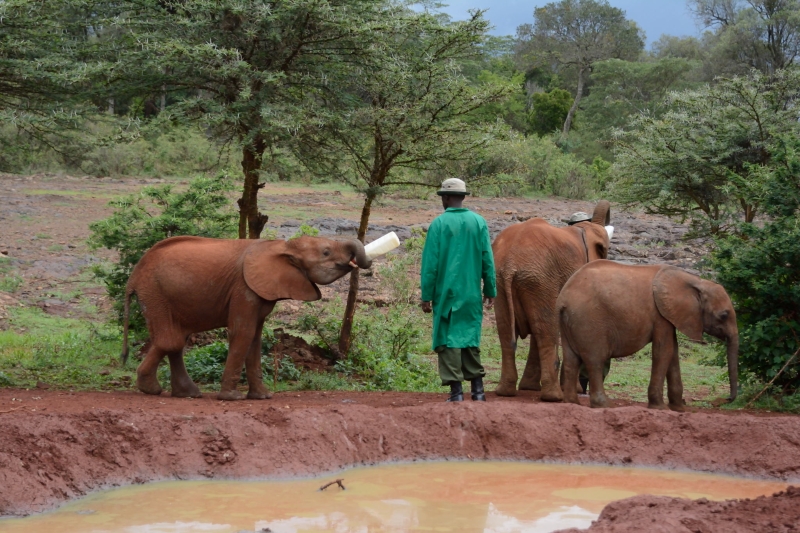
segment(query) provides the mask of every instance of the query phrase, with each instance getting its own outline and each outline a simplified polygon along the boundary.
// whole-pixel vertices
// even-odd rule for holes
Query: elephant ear
[[[321,294],[318,288],[294,262],[287,249],[285,241],[263,241],[254,244],[248,248],[244,255],[243,268],[243,273],[246,284],[263,299],[271,301],[289,299],[304,301],[315,301],[321,299]]]
[[[654,277],[652,284],[655,303],[661,315],[671,323],[680,331],[695,342],[703,342],[703,324],[700,292],[697,285],[697,279],[689,273],[674,267],[664,267]]]
[[[611,214],[610,203],[606,200],[601,200],[596,204],[591,221],[596,224],[604,226],[609,226],[611,223]]]

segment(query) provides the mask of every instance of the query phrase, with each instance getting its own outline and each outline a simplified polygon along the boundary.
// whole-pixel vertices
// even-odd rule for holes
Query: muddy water
[[[317,531],[354,532],[450,531],[459,532],[546,532],[568,527],[587,527],[608,502],[644,493],[707,499],[751,498],[785,489],[786,483],[756,481],[707,474],[681,473],[645,469],[492,462],[426,463],[351,469],[337,475],[289,481],[234,482],[230,481],[188,481],[156,483],[96,493],[53,512],[27,518],[0,521],[0,532],[97,533],[229,533],[266,530],[276,533],[313,532]],[[334,485],[321,492],[318,487],[337,478],[344,478],[345,491]]]

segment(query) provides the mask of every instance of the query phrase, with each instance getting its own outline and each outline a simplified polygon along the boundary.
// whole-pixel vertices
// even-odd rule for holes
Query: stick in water
[[[345,490],[345,487],[342,482],[343,478],[339,479],[337,479],[324,485],[320,487],[319,491],[323,491],[324,490],[328,487],[332,485],[337,484],[343,490]]]

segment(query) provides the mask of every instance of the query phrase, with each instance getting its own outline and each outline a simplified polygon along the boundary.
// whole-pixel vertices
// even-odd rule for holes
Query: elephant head
[[[317,300],[322,296],[316,284],[328,285],[357,268],[369,268],[372,263],[366,256],[363,244],[357,240],[341,241],[305,236],[287,241],[263,241],[253,244],[245,254],[243,265],[245,283],[264,300],[292,299],[306,301]]]
[[[731,392],[730,399],[736,399],[738,387],[738,356],[739,346],[738,329],[735,311],[729,296],[721,285],[695,276],[675,267],[664,267],[653,279],[653,292],[656,305],[660,314],[689,338],[702,343],[703,332],[727,342],[727,361]]]
[[[583,237],[586,248],[588,261],[593,261],[599,259],[607,259],[610,245],[610,238],[606,226],[610,226],[610,203],[605,200],[600,200],[596,206],[591,221],[582,222],[574,225],[583,231]]]

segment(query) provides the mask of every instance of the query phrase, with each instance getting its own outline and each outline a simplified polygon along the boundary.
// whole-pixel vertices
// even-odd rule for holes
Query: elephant
[[[563,383],[575,378],[581,361],[586,366],[589,376],[591,407],[606,407],[608,403],[603,387],[602,371],[604,363],[611,358],[630,356],[652,342],[652,367],[648,393],[649,408],[665,409],[663,391],[665,377],[667,382],[669,408],[675,411],[684,411],[683,394],[676,329],[697,342],[702,342],[705,333],[726,341],[731,400],[737,396],[739,342],[736,314],[729,296],[721,285],[701,278],[676,267],[665,265],[628,265],[605,260],[588,263],[572,276],[560,293],[556,306],[560,322],[564,359],[562,369]],[[576,392],[565,387],[565,401],[578,403]]]
[[[492,246],[496,266],[497,296],[495,305],[496,321],[502,353],[501,378],[495,393],[501,396],[514,396],[517,392],[517,373],[515,358],[517,338],[531,336],[529,355],[519,386],[519,390],[542,390],[541,399],[545,401],[562,401],[563,395],[557,376],[558,359],[556,350],[559,342],[558,321],[555,306],[559,292],[571,275],[587,262],[607,258],[610,241],[605,225],[610,224],[610,203],[602,199],[597,203],[591,220],[560,228],[552,226],[542,219],[536,218],[507,227],[497,237]]]
[[[340,241],[306,236],[290,240],[240,240],[179,236],[160,241],[147,251],[135,266],[127,284],[124,305],[123,364],[128,356],[128,321],[131,296],[136,295],[149,331],[151,344],[137,371],[137,388],[144,393],[158,395],[162,390],[156,375],[158,365],[165,355],[170,359],[172,397],[199,397],[202,393],[186,372],[182,352],[190,334],[227,326],[229,337],[229,351],[218,396],[219,400],[240,400],[245,396],[236,389],[244,365],[249,386],[248,399],[265,399],[271,396],[262,382],[260,359],[262,324],[280,299],[315,301],[322,297],[316,284],[328,285],[358,268],[369,268],[372,264],[359,240]]]

